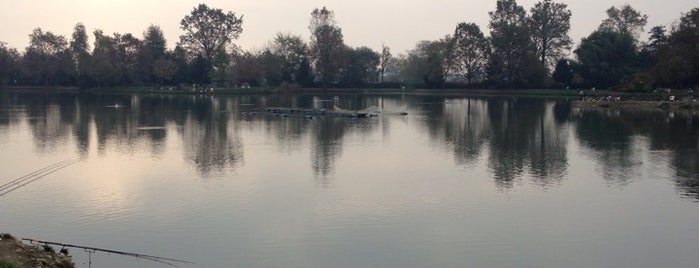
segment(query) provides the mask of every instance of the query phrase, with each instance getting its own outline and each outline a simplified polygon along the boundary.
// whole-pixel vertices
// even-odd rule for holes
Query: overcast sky
[[[179,21],[198,4],[203,2],[212,7],[234,12],[238,15],[244,15],[243,32],[236,43],[245,49],[261,49],[279,32],[297,34],[308,40],[309,36],[308,24],[313,8],[325,6],[335,11],[337,23],[342,29],[346,43],[351,46],[367,46],[378,51],[383,43],[389,46],[395,54],[404,52],[422,40],[435,40],[452,33],[458,22],[476,22],[484,32],[488,32],[488,12],[495,9],[495,0],[334,0],[176,0],[0,0],[0,41],[22,51],[28,44],[28,36],[34,28],[40,27],[44,30],[63,35],[69,40],[75,23],[81,22],[86,26],[92,43],[92,30],[101,29],[106,33],[131,33],[139,37],[150,24],[159,25],[163,30],[171,50],[183,32],[179,28]],[[649,15],[649,22],[645,30],[655,25],[669,25],[691,9],[699,6],[698,0],[665,0],[661,1],[641,0],[611,1],[607,0],[565,0],[573,14],[571,36],[576,43],[593,31],[605,17],[605,10],[611,6],[619,6],[627,3],[643,13]],[[517,2],[528,10],[539,0],[520,0]]]

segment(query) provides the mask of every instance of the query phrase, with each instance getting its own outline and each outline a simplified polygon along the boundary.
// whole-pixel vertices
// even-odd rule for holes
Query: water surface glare
[[[372,95],[182,96],[136,95],[96,95],[0,93],[0,185],[57,162],[77,159],[77,163],[0,197],[0,231],[20,236],[181,259],[197,263],[181,267],[695,267],[699,261],[699,116],[691,110],[678,113],[581,110],[570,107],[569,101],[514,98],[474,98],[451,96]],[[376,105],[384,111],[383,116],[367,118],[280,116],[260,112],[266,107],[326,108],[327,102],[352,111]],[[92,254],[93,267],[167,267],[157,263],[102,253]],[[72,250],[78,267],[87,267],[87,253]],[[408,116],[395,115],[407,110]]]

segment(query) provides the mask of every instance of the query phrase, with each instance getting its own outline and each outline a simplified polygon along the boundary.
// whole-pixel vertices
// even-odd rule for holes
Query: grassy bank
[[[392,88],[366,88],[362,89],[346,88],[302,88],[286,89],[261,87],[251,88],[228,88],[224,87],[190,88],[164,87],[145,86],[143,87],[109,88],[97,88],[82,90],[72,87],[11,87],[2,91],[9,92],[80,92],[104,94],[115,93],[144,94],[171,94],[176,95],[180,94],[191,95],[240,95],[263,94],[300,94],[304,93],[319,94],[353,94],[388,95],[401,94],[420,95],[443,95],[466,96],[518,96],[556,98],[581,98],[580,90],[546,89],[434,89],[412,88],[408,89]],[[669,92],[620,92],[605,90],[583,90],[584,94],[588,98],[598,99],[615,94],[621,96],[621,100],[651,100],[655,101],[667,100],[671,94],[680,97],[686,96],[687,91],[677,90]]]

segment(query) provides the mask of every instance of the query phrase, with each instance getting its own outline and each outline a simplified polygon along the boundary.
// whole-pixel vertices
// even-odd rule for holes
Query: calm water
[[[79,162],[0,198],[0,232],[10,232],[19,236],[189,260],[197,264],[182,267],[697,267],[699,259],[699,117],[686,114],[579,111],[562,101],[507,98],[477,98],[420,96],[303,95],[299,96],[171,96],[0,94],[0,185],[58,161],[75,159]],[[390,115],[366,119],[281,117],[263,114],[247,115],[243,112],[271,106],[318,107],[331,103],[350,110],[379,105],[385,113],[408,111],[408,116]],[[168,267],[158,263],[95,252],[92,267]],[[87,267],[87,252],[72,250],[79,267]],[[128,107],[116,109],[105,107],[116,103]]]

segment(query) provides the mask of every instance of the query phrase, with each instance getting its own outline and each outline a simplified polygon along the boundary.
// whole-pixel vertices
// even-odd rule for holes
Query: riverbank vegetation
[[[243,30],[244,16],[201,4],[197,6],[180,21],[183,33],[175,48],[169,49],[160,26],[150,25],[140,37],[130,33],[107,34],[98,29],[93,32],[91,44],[85,25],[77,22],[69,39],[37,27],[29,36],[29,44],[23,51],[0,44],[0,88],[72,88],[108,90],[114,88],[143,88],[188,91],[216,88],[295,90],[301,88],[417,88],[440,89],[449,88],[524,89],[547,88],[594,88],[627,91],[651,91],[661,88],[688,88],[699,84],[699,8],[693,8],[671,25],[651,26],[648,40],[640,40],[649,18],[630,6],[610,7],[599,27],[575,46],[569,35],[572,13],[565,3],[542,0],[528,10],[513,0],[498,0],[486,30],[471,22],[458,23],[452,33],[438,40],[418,42],[413,50],[393,56],[389,46],[383,46],[380,52],[367,47],[349,47],[344,41],[341,26],[336,23],[334,11],[323,7],[312,10],[309,27],[312,37],[308,41],[295,34],[279,33],[262,50],[246,51],[236,46],[235,41]]]

